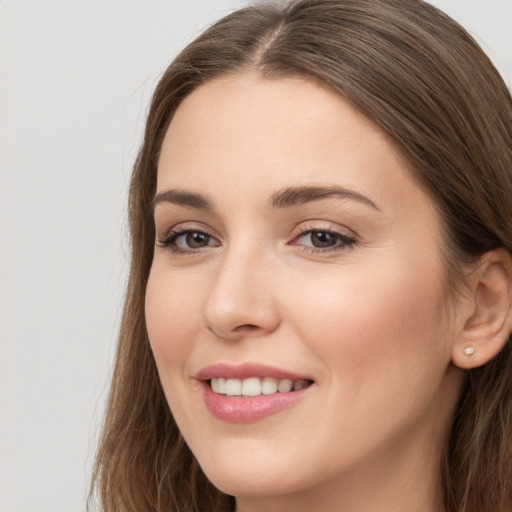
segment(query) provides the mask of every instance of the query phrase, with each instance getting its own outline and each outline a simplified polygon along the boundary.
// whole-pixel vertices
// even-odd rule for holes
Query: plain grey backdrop
[[[213,20],[247,2],[233,0],[0,0],[0,426],[0,512],[84,512],[90,469],[103,410],[121,311],[127,265],[125,202],[128,178],[141,137],[148,102],[156,81],[176,53]],[[497,65],[510,87],[512,80],[512,0],[433,0],[434,4],[445,10],[471,31]]]

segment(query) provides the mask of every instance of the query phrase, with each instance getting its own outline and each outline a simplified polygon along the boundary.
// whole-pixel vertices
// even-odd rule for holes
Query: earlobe
[[[464,369],[468,369],[484,365],[498,354],[506,344],[512,327],[511,293],[512,289],[512,261],[508,252],[502,249],[498,249],[484,254],[469,277],[470,285],[468,300],[471,300],[471,307],[463,323],[464,325],[453,347],[452,360],[455,365]]]

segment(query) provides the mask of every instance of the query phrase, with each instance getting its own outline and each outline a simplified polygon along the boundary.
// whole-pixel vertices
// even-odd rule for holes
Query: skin
[[[174,188],[204,195],[211,205],[212,211],[163,200],[155,206],[156,248],[146,294],[146,315],[149,337],[167,400],[181,432],[209,479],[222,491],[237,497],[237,511],[335,511],[352,512],[443,511],[439,479],[440,457],[461,385],[461,371],[451,364],[451,354],[464,322],[458,303],[447,309],[440,239],[440,220],[432,201],[413,180],[386,136],[338,95],[301,78],[267,80],[248,74],[219,78],[195,90],[180,105],[165,136],[158,167],[157,195]],[[315,381],[302,400],[277,414],[253,423],[235,424],[218,420],[206,408],[195,375],[206,366],[217,363],[239,364],[247,362],[266,364],[308,376]],[[374,203],[351,197],[329,197],[281,208],[269,207],[270,196],[290,186],[336,186],[351,190]],[[169,229],[207,232],[203,245],[191,248],[185,234],[163,248]],[[342,243],[336,234],[333,248],[319,248],[311,235],[327,229],[355,240],[353,244]]]

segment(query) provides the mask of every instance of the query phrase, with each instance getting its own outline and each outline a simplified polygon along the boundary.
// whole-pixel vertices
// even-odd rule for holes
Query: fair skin
[[[196,90],[179,106],[165,137],[159,161],[155,207],[156,247],[146,294],[146,319],[150,341],[169,406],[186,441],[209,479],[222,491],[237,497],[237,511],[443,512],[439,480],[440,457],[462,381],[462,371],[451,363],[453,353],[461,354],[460,340],[475,301],[461,300],[447,308],[439,216],[431,200],[412,179],[396,151],[380,130],[339,96],[314,83],[298,78],[267,80],[248,74],[219,78]],[[204,404],[205,384],[197,374],[213,364],[239,365],[248,363],[268,365],[307,378],[309,385],[298,400],[268,416],[240,422],[218,417]],[[270,204],[277,194],[294,187],[317,187],[316,194],[288,194],[280,204]],[[318,187],[331,189],[331,193],[318,198]]]

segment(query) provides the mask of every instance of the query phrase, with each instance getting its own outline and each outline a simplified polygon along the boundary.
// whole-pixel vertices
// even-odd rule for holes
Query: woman
[[[414,0],[298,0],[283,7],[257,6],[240,10],[219,21],[185,49],[169,67],[155,91],[130,190],[132,262],[113,383],[95,477],[105,511],[260,511],[504,511],[512,510],[511,390],[510,311],[512,227],[512,101],[504,83],[485,55],[460,26],[428,4]]]

